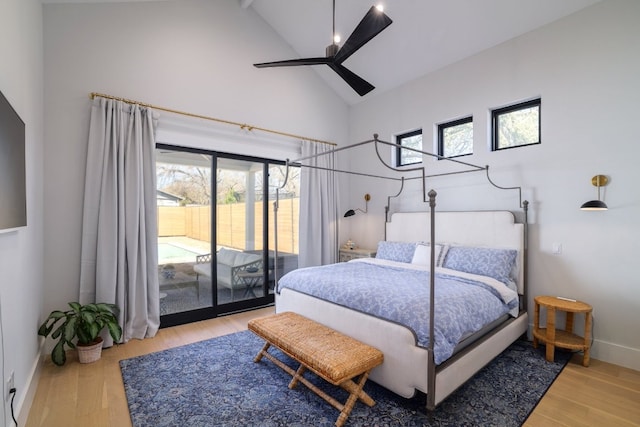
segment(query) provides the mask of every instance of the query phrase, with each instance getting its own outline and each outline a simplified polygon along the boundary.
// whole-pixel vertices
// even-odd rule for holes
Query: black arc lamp
[[[354,209],[349,209],[349,210],[345,212],[344,217],[350,217],[355,215],[357,210],[363,213],[367,213],[368,209],[368,203],[372,197],[368,193],[364,195],[365,205],[365,209],[363,210],[358,208]]]

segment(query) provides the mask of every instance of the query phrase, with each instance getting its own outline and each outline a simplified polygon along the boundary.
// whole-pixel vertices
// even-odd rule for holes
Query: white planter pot
[[[91,363],[96,361],[100,359],[101,355],[102,348],[103,342],[102,338],[98,337],[96,344],[84,345],[76,345],[78,353],[78,359],[80,363]]]

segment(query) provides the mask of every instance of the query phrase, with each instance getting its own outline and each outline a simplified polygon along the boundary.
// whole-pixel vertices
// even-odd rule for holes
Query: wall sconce
[[[367,213],[368,209],[368,203],[372,197],[368,193],[364,195],[365,205],[365,210],[363,210],[358,208],[354,209],[349,209],[349,210],[345,212],[344,217],[349,217],[355,215],[356,211],[361,211],[359,212]]]
[[[603,175],[595,175],[591,181],[593,186],[597,186],[597,200],[593,200],[585,202],[580,208],[581,210],[596,211],[608,210],[607,206],[601,199],[600,191],[600,187],[606,186],[608,183],[608,178]]]

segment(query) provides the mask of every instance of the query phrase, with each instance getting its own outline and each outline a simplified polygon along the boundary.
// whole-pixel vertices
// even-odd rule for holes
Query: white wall
[[[640,252],[640,227],[638,221],[640,169],[637,164],[640,153],[640,129],[638,125],[640,90],[640,54],[640,2],[633,0],[609,0],[412,82],[396,90],[380,95],[352,108],[350,119],[350,142],[366,140],[376,131],[383,140],[391,141],[392,134],[422,126],[427,147],[432,147],[434,124],[471,114],[474,118],[474,155],[461,159],[479,165],[489,165],[496,183],[503,186],[522,186],[524,198],[530,200],[529,306],[533,308],[533,296],[543,294],[568,296],[593,304],[594,330],[593,357],[640,370],[640,335],[637,330],[640,319],[640,281],[634,267]],[[542,98],[542,144],[499,152],[489,152],[489,109],[538,96]],[[443,210],[464,209],[518,209],[517,193],[494,190],[486,184],[482,174],[430,179],[427,186],[438,191],[438,208]],[[352,217],[343,233],[343,241],[350,237],[361,246],[374,247],[383,235],[385,197],[397,193],[399,185],[352,178],[350,197],[354,205],[361,204],[364,192],[372,195],[368,215]],[[603,194],[609,210],[605,212],[586,212],[578,210],[581,204],[596,197],[596,190],[589,181],[595,174],[605,174],[611,179]],[[425,206],[417,201],[422,195],[413,181],[401,201],[393,205],[391,209],[421,209]],[[353,155],[350,165],[358,170],[377,163],[375,155],[370,151]],[[429,160],[424,163],[432,173],[446,170],[445,163]],[[562,255],[552,255],[553,243],[562,243]]]
[[[43,278],[42,268],[43,258],[43,210],[42,195],[43,131],[42,28],[42,15],[40,2],[36,0],[8,0],[0,2],[0,26],[2,35],[0,39],[0,89],[25,123],[26,137],[27,227],[0,234],[0,304],[2,376],[3,395],[5,380],[14,371],[16,394],[14,407],[20,425],[24,425],[28,411],[21,412],[23,405],[28,408],[33,390],[28,389],[38,361],[38,342],[36,334],[42,306]],[[0,425],[10,425],[11,411],[9,403],[3,398],[3,409],[0,413]]]
[[[44,4],[45,74],[45,125],[46,145],[45,180],[45,274],[47,278],[43,314],[78,298],[79,266],[86,149],[90,106],[89,92],[100,92],[178,110],[335,142],[345,141],[347,134],[347,107],[309,68],[260,70],[251,65],[266,52],[273,52],[273,57],[287,57],[294,54],[251,8],[242,10],[238,1],[220,0],[184,0],[159,2],[76,4]],[[202,142],[202,147],[217,149],[216,141]]]

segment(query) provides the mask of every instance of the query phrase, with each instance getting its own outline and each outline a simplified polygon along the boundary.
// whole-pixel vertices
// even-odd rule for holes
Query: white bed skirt
[[[377,348],[384,353],[384,363],[371,371],[370,379],[399,395],[408,398],[414,396],[416,390],[428,393],[427,378],[428,354],[426,349],[416,346],[416,338],[412,331],[404,326],[349,309],[345,307],[288,289],[283,289],[280,294],[276,294],[276,312],[293,311]],[[520,336],[526,332],[528,324],[527,313],[523,313],[489,338],[473,346],[473,350],[465,349],[455,361],[438,372],[436,380],[436,405],[443,400]]]

